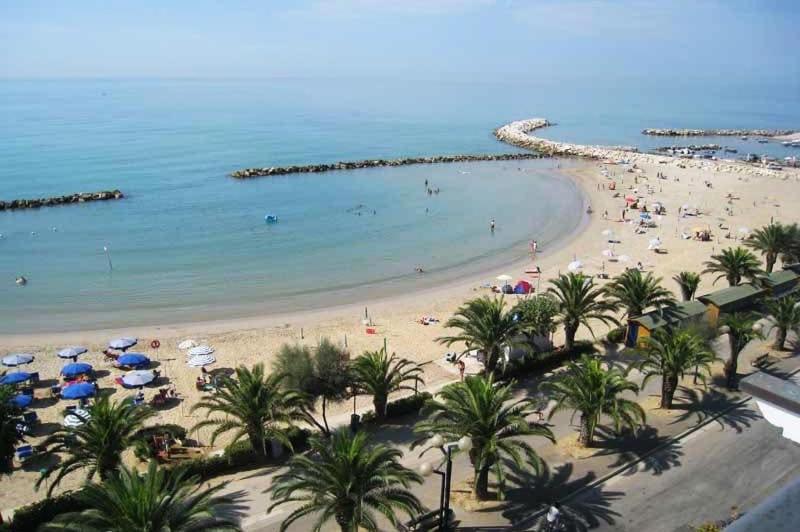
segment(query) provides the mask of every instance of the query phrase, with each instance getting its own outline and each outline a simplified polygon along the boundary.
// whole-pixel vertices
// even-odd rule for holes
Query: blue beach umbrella
[[[87,363],[72,363],[64,366],[61,370],[61,374],[66,377],[72,377],[88,373],[92,370],[92,366]]]
[[[22,394],[18,394],[9,400],[8,403],[16,407],[21,408],[27,408],[32,402],[34,398],[30,395]]]
[[[124,366],[138,366],[146,364],[149,364],[150,360],[148,357],[141,353],[128,353],[121,356],[117,359],[118,364]]]
[[[0,380],[0,384],[8,385],[17,384],[28,380],[31,378],[31,374],[26,372],[16,372],[5,375]]]
[[[80,346],[71,346],[58,351],[57,356],[61,358],[70,359],[76,357],[81,354],[85,353],[89,350],[87,348]]]
[[[127,337],[122,337],[110,341],[108,345],[110,348],[117,349],[125,350],[137,344],[138,340],[137,338]]]
[[[34,355],[26,353],[17,353],[13,354],[10,354],[2,358],[2,364],[6,366],[17,366],[31,363],[34,359]]]
[[[73,384],[63,389],[61,396],[65,399],[81,399],[94,396],[96,392],[96,388],[94,383],[86,382]]]

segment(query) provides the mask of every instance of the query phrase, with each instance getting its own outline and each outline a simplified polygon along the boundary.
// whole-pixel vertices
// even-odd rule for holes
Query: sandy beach
[[[670,278],[681,270],[700,271],[711,254],[736,244],[748,231],[773,221],[800,222],[793,207],[800,199],[800,171],[789,169],[763,176],[725,170],[736,162],[681,168],[674,164],[658,164],[639,157],[636,167],[582,160],[562,170],[581,187],[593,212],[576,232],[554,249],[542,249],[537,257],[476,276],[449,282],[442,286],[386,299],[366,299],[355,304],[310,311],[232,320],[123,329],[84,331],[52,334],[6,335],[0,338],[0,352],[33,352],[38,358],[27,369],[39,372],[43,379],[55,378],[63,362],[54,355],[56,350],[68,345],[84,345],[91,350],[80,359],[91,364],[100,372],[98,384],[119,399],[133,393],[115,386],[112,379],[120,374],[100,354],[109,339],[124,335],[138,336],[140,350],[153,358],[184,399],[179,406],[159,411],[153,422],[168,422],[190,427],[198,421],[201,414],[190,414],[190,407],[200,396],[193,384],[200,371],[186,366],[186,356],[176,345],[187,338],[214,346],[218,369],[264,362],[268,367],[281,344],[297,342],[313,346],[323,336],[347,345],[353,356],[382,347],[385,339],[390,350],[425,365],[425,379],[429,387],[457,377],[458,371],[441,359],[446,349],[434,340],[445,332],[441,324],[467,299],[492,293],[481,286],[503,273],[537,283],[524,273],[535,265],[542,269],[541,290],[548,288],[547,280],[566,270],[569,263],[577,259],[584,263],[584,272],[592,276],[605,271],[611,277],[640,262],[644,269],[663,277],[663,285],[677,293],[677,285]],[[653,217],[658,226],[636,235],[633,223],[619,221],[628,194],[639,195],[648,206],[656,200],[666,207],[666,215]],[[0,495],[0,509],[6,510],[45,496],[32,490],[38,471],[18,471],[3,484],[15,486]],[[36,411],[45,424],[60,423],[63,404],[41,401]],[[702,242],[681,238],[682,231],[705,226],[714,234],[711,242]],[[616,257],[627,256],[629,260],[610,261],[602,252],[610,247],[602,231],[611,229],[619,242],[612,247]],[[649,240],[659,237],[667,254],[656,254],[648,249]],[[698,208],[698,216],[678,217],[678,208],[686,204]],[[62,484],[60,490],[73,488],[83,480],[81,475],[71,475]],[[377,332],[369,335],[363,323],[365,306]],[[704,276],[698,294],[715,289],[709,276]],[[425,326],[419,323],[421,316],[434,316],[442,322]],[[334,408],[334,414],[348,410],[352,402]],[[358,408],[368,407],[368,397],[358,398]],[[162,346],[156,350],[149,346],[157,338]],[[601,325],[595,331],[600,336],[608,330]],[[44,396],[48,390],[39,388],[36,396]],[[207,437],[207,431],[196,435],[201,441]],[[616,192],[608,189],[611,182],[616,182]],[[588,330],[581,329],[580,336],[589,337]],[[148,400],[156,390],[147,388]],[[506,296],[510,304],[517,296]],[[635,210],[629,216],[639,217]]]

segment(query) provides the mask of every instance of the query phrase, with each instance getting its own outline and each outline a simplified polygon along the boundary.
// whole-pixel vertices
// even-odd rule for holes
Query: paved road
[[[577,512],[595,522],[591,529],[601,531],[634,531],[669,532],[689,530],[686,525],[696,525],[709,520],[727,519],[734,505],[745,511],[800,474],[800,446],[781,437],[777,429],[761,418],[751,401],[736,411],[692,434],[678,445],[658,453],[652,458],[661,464],[673,464],[656,475],[647,470],[616,477],[594,491],[571,502]],[[593,520],[592,509],[598,510]]]

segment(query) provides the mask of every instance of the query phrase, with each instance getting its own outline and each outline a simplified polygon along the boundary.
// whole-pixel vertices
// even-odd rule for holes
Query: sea
[[[675,144],[716,143],[747,153],[800,157],[800,149],[736,138],[668,139],[642,136],[645,127],[748,128],[800,128],[800,89],[791,87],[679,80],[672,84],[611,80],[503,82],[296,78],[243,80],[0,80],[0,201],[121,188],[124,200],[0,213],[0,334],[100,329],[235,318],[337,305],[434,286],[479,272],[503,273],[502,266],[528,255],[528,243],[535,238],[543,252],[554,248],[581,226],[586,201],[578,187],[561,171],[572,162],[552,159],[406,166],[234,180],[228,174],[240,168],[433,155],[510,153],[520,151],[495,140],[492,129],[513,120],[543,116],[557,125],[535,133],[548,138],[581,143],[637,146],[644,150]],[[278,216],[278,224],[265,224],[266,214]],[[29,280],[24,287],[14,283],[19,275]]]

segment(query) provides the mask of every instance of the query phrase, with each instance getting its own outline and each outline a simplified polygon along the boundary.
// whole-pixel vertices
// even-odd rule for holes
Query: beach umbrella
[[[118,364],[124,366],[137,366],[150,363],[150,359],[145,355],[141,353],[127,353],[120,356],[117,360]]]
[[[131,371],[127,373],[122,377],[122,381],[126,386],[135,387],[146,385],[153,381],[156,378],[152,370],[138,370],[136,371]]]
[[[613,257],[614,255],[614,254],[613,250],[609,249],[606,249],[602,251],[602,255],[608,257]]]
[[[33,400],[33,395],[19,394],[10,399],[8,402],[9,404],[18,408],[24,408],[29,407]]]
[[[88,351],[88,349],[84,347],[80,346],[73,346],[62,349],[57,352],[57,356],[61,358],[68,359],[74,358]]]
[[[189,356],[208,355],[214,353],[214,349],[207,345],[200,345],[189,350],[188,353]]]
[[[108,347],[114,349],[118,349],[125,350],[137,344],[138,340],[137,338],[127,337],[123,337],[109,341]]]
[[[28,380],[31,378],[31,374],[27,372],[17,372],[4,375],[0,380],[0,384],[7,385],[19,384],[20,383]]]
[[[26,353],[17,353],[13,354],[10,354],[2,358],[2,364],[6,366],[16,366],[23,365],[31,363],[34,359],[34,355]]]
[[[659,249],[662,244],[662,241],[658,238],[654,238],[649,241],[648,249],[651,250]]]
[[[87,363],[72,363],[64,366],[61,370],[61,374],[65,377],[73,377],[91,372],[93,367]]]
[[[609,237],[613,237],[614,235],[614,231],[610,229],[606,229],[601,232],[601,234],[604,236]]]
[[[621,255],[617,257],[620,262],[627,262],[631,260],[631,258],[627,255]]]
[[[570,262],[567,267],[569,271],[575,272],[581,270],[584,266],[582,262],[578,260],[573,260],[575,261]]]
[[[178,348],[182,350],[190,349],[196,347],[197,343],[193,340],[191,339],[187,339],[178,344]]]
[[[208,354],[206,355],[200,355],[194,356],[188,360],[188,365],[191,367],[201,367],[215,363],[215,356]]]
[[[739,227],[738,232],[741,234],[746,235],[750,233],[750,229],[747,227],[742,226],[744,227]]]
[[[81,382],[70,385],[64,388],[61,393],[61,397],[65,399],[81,399],[94,396],[96,392],[96,387],[94,383],[88,382]]]

